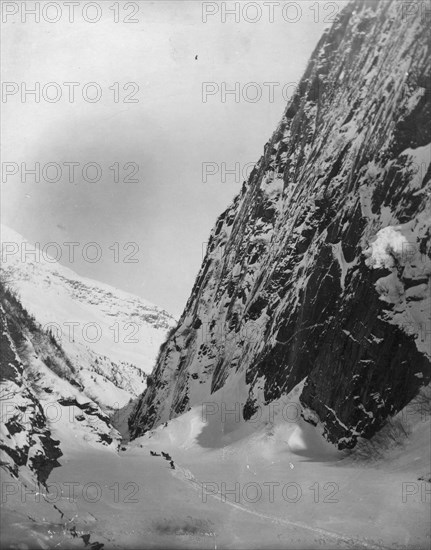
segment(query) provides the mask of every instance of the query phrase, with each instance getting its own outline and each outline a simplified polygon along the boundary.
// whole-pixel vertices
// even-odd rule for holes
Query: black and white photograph
[[[431,0],[54,0],[1,0],[0,459],[0,550],[431,550]]]

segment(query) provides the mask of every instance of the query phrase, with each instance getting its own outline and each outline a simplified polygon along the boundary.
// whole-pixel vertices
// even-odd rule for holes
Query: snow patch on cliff
[[[392,268],[395,264],[394,258],[401,259],[408,247],[408,240],[400,231],[400,227],[389,226],[380,230],[377,235],[375,240],[365,252],[366,257],[366,265],[375,269],[380,268]]]
[[[389,304],[388,309],[385,313],[385,321],[396,325],[408,334],[414,335],[417,349],[431,358],[431,348],[429,340],[431,336],[431,259],[420,245],[426,240],[431,228],[431,217],[425,210],[415,220],[402,225],[385,227],[378,232],[375,240],[365,252],[366,258],[365,264],[374,269],[382,268],[389,269],[392,273],[378,279],[374,285],[382,300]]]
[[[409,185],[413,188],[421,189],[423,184],[424,178],[427,173],[431,163],[431,144],[426,145],[415,149],[409,148],[403,151],[400,156],[406,156],[409,161],[405,169],[411,172],[412,176]]]

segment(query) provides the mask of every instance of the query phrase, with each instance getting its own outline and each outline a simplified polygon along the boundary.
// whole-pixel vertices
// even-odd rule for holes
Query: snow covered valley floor
[[[296,418],[294,422],[280,422],[276,414],[270,423],[263,418],[256,424],[227,421],[228,417],[195,407],[187,413],[127,444],[104,446],[87,440],[79,431],[71,432],[64,417],[52,425],[53,436],[61,440],[63,455],[59,460],[61,466],[53,470],[47,482],[49,493],[42,487],[36,488],[28,481],[15,479],[2,472],[2,548],[90,548],[94,550],[116,548],[271,548],[304,549],[363,548],[424,549],[429,547],[430,486],[429,482],[430,432],[429,416],[410,414],[411,435],[395,445],[387,444],[382,452],[358,451],[347,455],[326,444],[316,428]]]

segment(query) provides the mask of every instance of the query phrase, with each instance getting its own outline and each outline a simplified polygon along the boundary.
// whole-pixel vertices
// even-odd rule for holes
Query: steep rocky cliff
[[[322,423],[326,437],[340,448],[353,447],[359,436],[370,438],[384,423],[386,418],[403,408],[430,379],[431,353],[431,290],[430,77],[430,47],[426,12],[393,0],[369,1],[353,0],[318,43],[302,79],[264,153],[231,206],[219,217],[210,237],[205,259],[177,328],[164,345],[152,377],[154,381],[141,398],[128,423],[135,437],[200,403],[215,400],[220,388],[237,388],[243,417],[250,420],[260,405],[271,403],[304,381],[300,399],[304,417],[312,423]]]

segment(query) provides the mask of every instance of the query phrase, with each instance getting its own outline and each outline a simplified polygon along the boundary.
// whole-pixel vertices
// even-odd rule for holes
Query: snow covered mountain
[[[60,265],[40,258],[21,263],[22,237],[5,228],[1,240],[10,244],[0,283],[0,464],[2,471],[1,547],[8,548],[84,548],[114,550],[121,548],[239,548],[379,550],[417,550],[429,546],[431,306],[430,58],[427,21],[418,5],[390,0],[353,0],[318,44],[296,93],[240,195],[219,218],[211,236],[204,262],[178,326],[166,312],[133,296],[79,276]],[[146,379],[158,347],[169,330],[152,376]],[[121,437],[128,417],[132,441]],[[149,385],[134,407],[133,399],[145,386]]]
[[[166,337],[167,331],[175,325],[175,319],[162,309],[138,297],[93,280],[82,277],[52,259],[13,230],[2,225],[1,231],[2,251],[2,274],[16,292],[23,306],[45,330],[50,332],[62,346],[69,358],[77,367],[77,381],[84,386],[88,395],[102,406],[118,409],[126,405],[129,400],[139,395],[146,388],[146,376],[153,368],[159,348]]]
[[[369,438],[381,429],[388,417],[403,409],[431,379],[431,187],[430,174],[431,57],[427,23],[422,10],[405,10],[397,0],[375,1],[352,0],[318,43],[296,92],[256,166],[231,206],[220,216],[212,232],[203,264],[178,325],[164,345],[153,375],[153,384],[145,391],[130,419],[130,431],[135,438],[203,403],[240,414],[243,419],[252,420],[259,410],[300,387],[301,414],[309,423],[322,425],[325,437],[341,449],[354,447],[359,437]]]

